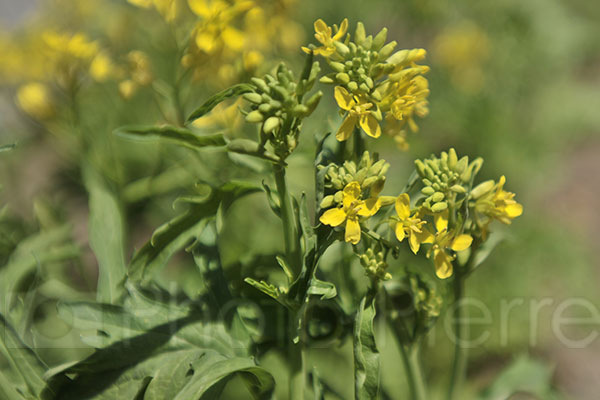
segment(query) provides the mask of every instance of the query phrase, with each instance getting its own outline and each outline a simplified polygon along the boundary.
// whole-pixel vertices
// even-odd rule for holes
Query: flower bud
[[[254,123],[262,122],[264,117],[263,116],[260,111],[256,110],[249,112],[245,119],[247,122]]]
[[[253,93],[246,93],[242,96],[243,98],[244,99],[250,102],[255,104],[259,104],[262,103],[262,97],[260,94],[252,92]]]
[[[437,203],[432,206],[431,207],[431,211],[436,212],[440,212],[446,210],[448,206],[447,203],[448,202],[440,202],[438,203]]]
[[[279,127],[280,123],[280,119],[276,117],[270,117],[264,122],[263,127],[263,131],[268,134],[272,133],[275,130]]]

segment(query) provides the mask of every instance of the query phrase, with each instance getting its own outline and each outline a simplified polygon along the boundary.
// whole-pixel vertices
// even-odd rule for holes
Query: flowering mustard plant
[[[505,190],[506,179],[476,181],[484,159],[458,155],[454,148],[418,160],[406,171],[398,171],[397,158],[380,159],[374,145],[394,143],[403,150],[409,149],[407,131],[417,132],[417,120],[428,115],[429,88],[424,49],[395,50],[397,42],[387,42],[387,28],[371,36],[360,21],[351,35],[347,18],[332,27],[319,18],[314,24],[316,44],[297,44],[301,30],[289,19],[288,10],[294,1],[204,0],[131,0],[119,6],[138,11],[161,28],[149,24],[165,49],[138,42],[135,46],[110,46],[108,39],[48,29],[35,40],[46,66],[7,78],[19,107],[50,132],[70,133],[58,136],[76,160],[82,190],[89,198],[89,243],[99,266],[96,300],[60,302],[58,314],[70,316],[93,349],[65,367],[49,369],[41,379],[42,362],[27,366],[38,374],[32,384],[22,384],[11,398],[111,398],[172,399],[217,398],[234,375],[255,399],[272,399],[280,373],[263,361],[265,353],[283,353],[290,400],[305,400],[309,375],[316,398],[324,398],[316,367],[308,365],[307,351],[322,348],[325,339],[338,345],[351,336],[355,400],[376,399],[379,393],[379,357],[374,322],[384,305],[389,312],[381,317],[397,340],[412,399],[429,400],[419,349],[437,319],[463,297],[465,280],[476,270],[493,243],[494,221],[507,225],[524,212],[514,193]],[[177,198],[187,209],[155,230],[141,247],[127,249],[125,209],[143,209],[151,197]],[[195,265],[187,291],[166,290],[157,274],[175,254]],[[12,326],[31,309],[26,307],[0,320],[17,351],[28,349]],[[452,400],[463,375],[460,350],[457,346],[449,393]],[[308,164],[314,175],[314,188],[298,194],[296,183]],[[0,40],[0,48],[10,50],[11,61],[0,61],[0,70],[22,61],[15,47]],[[71,262],[76,249],[58,247],[47,259]],[[21,274],[9,267],[17,288],[32,284],[33,270]],[[292,45],[305,62],[283,61],[278,52]],[[106,135],[106,126],[113,121],[134,121],[146,115],[145,124],[127,124]],[[324,93],[335,100],[334,111],[319,114]],[[273,246],[266,254],[255,252],[254,237]],[[38,355],[31,349],[15,358],[28,363]],[[246,246],[247,254],[227,252],[235,245]],[[103,108],[93,102],[100,94],[109,96]],[[158,144],[156,152],[144,150],[148,140]],[[411,177],[402,185],[396,184],[399,173]],[[207,88],[217,87],[222,91],[206,97]],[[0,286],[10,282],[0,268]],[[334,125],[332,130],[321,118],[325,113]],[[22,307],[24,297],[5,309]],[[252,221],[246,235],[243,220]],[[239,282],[231,283],[233,274],[241,275]],[[35,265],[28,259],[16,266]],[[136,177],[148,169],[153,174]]]

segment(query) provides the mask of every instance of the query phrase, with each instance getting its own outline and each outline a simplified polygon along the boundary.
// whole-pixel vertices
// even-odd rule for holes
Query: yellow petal
[[[357,244],[360,240],[361,234],[360,225],[357,217],[349,218],[346,223],[345,234],[345,241],[353,244]]]
[[[410,199],[408,193],[404,193],[399,195],[395,202],[395,209],[399,218],[402,220],[408,219],[410,215]]]
[[[397,238],[399,242],[402,242],[406,236],[405,233],[404,227],[402,223],[398,222],[395,227],[395,233]]]
[[[334,96],[337,103],[340,108],[347,111],[351,109],[356,104],[352,96],[345,88],[340,86],[336,86],[334,90]]]
[[[358,215],[366,217],[369,217],[377,213],[381,206],[381,204],[378,198],[370,198],[362,202],[362,203],[360,208],[357,213]]]
[[[518,203],[514,203],[516,204],[510,204],[505,207],[505,211],[508,217],[511,218],[515,218],[521,215],[522,215],[523,210],[523,206]]]
[[[437,232],[441,232],[447,229],[448,227],[448,212],[447,210],[442,212],[435,215],[434,217],[434,221],[436,229]]]
[[[352,134],[358,118],[354,115],[348,115],[342,123],[336,135],[336,139],[339,141],[344,141],[350,138]]]
[[[338,226],[342,224],[346,218],[346,213],[340,208],[333,208],[326,211],[319,219],[321,223],[334,227]]]
[[[363,130],[370,136],[374,138],[378,138],[381,134],[381,128],[376,118],[370,113],[360,115],[360,125]]]
[[[421,243],[433,243],[434,241],[434,235],[426,228],[422,228],[422,232],[412,232],[412,236],[413,234],[420,244]]]
[[[325,22],[321,19],[319,19],[314,22],[314,28],[315,32],[328,35],[327,34],[327,31],[328,27]]]
[[[467,249],[471,244],[473,240],[473,238],[469,235],[465,234],[461,234],[454,239],[451,246],[452,250],[457,251],[461,251]]]
[[[226,46],[235,51],[238,51],[242,49],[245,41],[244,36],[239,30],[229,27],[222,31],[221,37]]]
[[[420,243],[418,233],[410,230],[409,235],[409,243],[410,247],[414,254],[417,254],[420,248]]]
[[[336,41],[340,40],[345,34],[347,30],[348,26],[348,20],[349,19],[345,18],[344,19],[341,23],[338,31],[333,37],[332,39]]]
[[[440,250],[434,250],[434,263],[436,271],[436,275],[441,279],[445,279],[451,276],[453,272],[453,268],[452,264],[451,259],[444,251]]]
[[[358,182],[354,181],[345,186],[343,190],[343,204],[344,208],[350,207],[351,203],[360,199],[361,195],[361,188]]]
[[[206,0],[188,0],[188,5],[192,12],[198,16],[207,18],[206,17],[210,16],[211,12],[211,11],[206,2]]]

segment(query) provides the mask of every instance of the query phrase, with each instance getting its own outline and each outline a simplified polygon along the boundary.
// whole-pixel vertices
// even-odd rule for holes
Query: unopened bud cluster
[[[303,102],[302,98],[314,85],[319,69],[318,63],[314,62],[309,78],[296,83],[293,72],[283,64],[279,65],[274,74],[267,74],[262,78],[250,78],[254,88],[252,92],[244,94],[243,98],[250,104],[250,110],[244,112],[246,121],[260,124],[261,140],[263,144],[270,141],[278,154],[282,154],[286,156],[297,147],[299,120],[308,116],[315,110],[322,96],[322,92],[317,92]]]
[[[366,252],[360,255],[359,257],[361,265],[365,268],[366,274],[375,279],[384,280],[388,280],[392,277],[390,273],[386,272],[388,265],[385,261],[384,255],[382,251],[375,251],[369,247]]]
[[[456,152],[452,148],[447,152],[442,152],[440,157],[433,156],[428,159],[415,161],[416,168],[424,186],[421,190],[422,194],[426,196],[422,204],[432,212],[440,212],[448,209],[448,201],[454,199],[457,194],[462,194],[466,193],[466,189],[472,178],[480,169],[483,160],[479,158],[470,163],[467,155],[458,159]]]
[[[335,194],[329,195],[324,197],[321,203],[321,208],[329,208],[337,204],[341,204],[343,196],[343,190],[350,182],[358,182],[361,186],[361,191],[371,197],[377,196],[381,191],[385,183],[385,175],[391,165],[384,160],[375,160],[370,156],[369,152],[365,151],[358,165],[352,161],[346,161],[341,167],[333,164],[326,166],[321,166],[320,168],[328,168],[327,172],[325,176],[325,188],[335,191]]]

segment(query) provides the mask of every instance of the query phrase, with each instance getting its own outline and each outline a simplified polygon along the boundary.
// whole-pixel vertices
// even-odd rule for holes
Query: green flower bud
[[[421,193],[422,193],[427,196],[430,196],[434,194],[435,192],[435,191],[432,187],[428,186],[425,186],[425,187],[421,189]]]
[[[362,45],[366,39],[366,35],[364,26],[362,22],[358,22],[356,26],[355,35],[354,34],[354,39],[357,44]]]
[[[466,189],[461,185],[455,184],[457,185],[453,185],[450,189],[452,191],[459,194],[463,194],[466,193]]]
[[[345,71],[345,67],[344,64],[338,62],[332,61],[328,63],[330,64],[329,65],[334,71],[339,72],[343,72]]]
[[[350,53],[350,49],[344,44],[338,41],[334,41],[334,46],[336,47],[336,51],[341,55],[344,57],[349,55]]]
[[[280,123],[280,119],[276,117],[270,117],[264,122],[263,127],[263,131],[268,134],[272,133],[275,130],[279,127]]]
[[[438,203],[437,203],[432,206],[431,207],[431,211],[435,212],[439,212],[443,211],[447,209],[448,205],[446,202],[440,202]]]
[[[354,92],[358,90],[358,85],[355,81],[351,81],[345,86],[347,86],[350,92]]]
[[[392,41],[383,46],[378,52],[379,56],[380,59],[383,60],[387,59],[391,55],[397,44],[397,42],[396,41]]]
[[[456,165],[458,161],[457,155],[455,150],[454,148],[450,148],[448,152],[448,167],[453,170],[455,170]]]
[[[249,112],[245,119],[247,122],[254,123],[258,123],[263,121],[264,117],[261,113],[260,111],[256,110]]]
[[[252,92],[253,93],[246,93],[242,96],[243,98],[244,99],[252,103],[256,104],[260,104],[262,101],[262,97],[260,94]]]
[[[324,76],[319,79],[320,84],[321,83],[326,84],[332,84],[336,82],[330,77],[328,76]]]
[[[383,28],[375,37],[372,44],[371,48],[374,50],[380,50],[385,43],[385,42],[387,38],[387,28]]]
[[[347,84],[350,80],[350,79],[349,75],[343,72],[341,72],[336,74],[336,78],[339,82],[343,84]]]
[[[258,109],[261,113],[266,114],[270,112],[273,108],[273,107],[271,104],[267,103],[262,103],[258,108]]]
[[[456,166],[455,171],[461,174],[464,172],[468,165],[468,156],[464,156],[458,161]]]
[[[441,202],[445,197],[444,193],[440,192],[436,192],[431,196],[431,200],[436,203]]]
[[[470,194],[470,198],[477,199],[493,190],[495,183],[492,179],[487,181],[483,182],[478,185],[474,188],[472,190]]]
[[[386,161],[382,159],[378,161],[370,167],[369,172],[370,174],[375,175],[379,175],[386,163]]]
[[[334,194],[334,201],[339,204],[340,203],[342,203],[343,199],[343,191],[340,190]]]
[[[262,79],[254,77],[252,77],[251,80],[254,85],[258,87],[261,91],[265,92],[269,92],[271,90],[270,89],[265,81]]]

